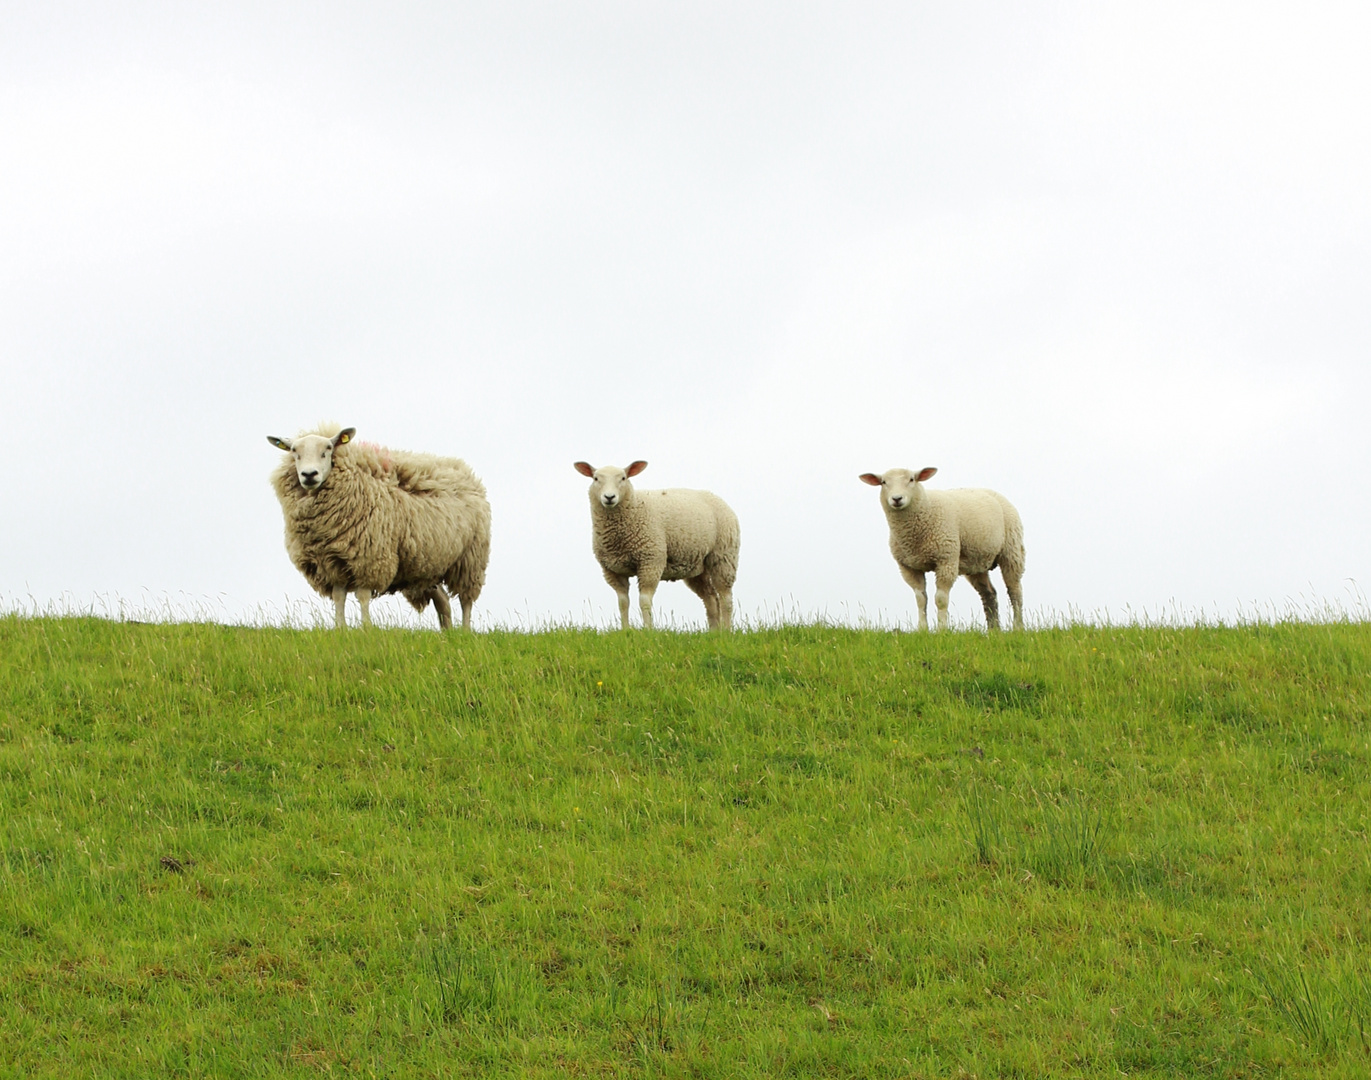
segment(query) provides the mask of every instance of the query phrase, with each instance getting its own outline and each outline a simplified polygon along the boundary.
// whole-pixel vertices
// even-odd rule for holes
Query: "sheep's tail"
[[[1023,523],[1017,511],[1007,500],[1000,498],[1004,509],[1005,529],[1004,545],[997,561],[1002,572],[1011,574],[1016,578],[1023,576],[1026,566],[1026,556]]]
[[[711,578],[717,588],[731,589],[736,579],[740,546],[740,528],[737,516],[720,499],[716,508],[716,541],[713,549],[705,558],[704,562]]]
[[[449,594],[459,598],[465,608],[475,602],[483,589],[490,551],[490,517],[488,505],[482,499],[479,510],[479,519],[476,526],[458,558],[449,569],[443,580]]]

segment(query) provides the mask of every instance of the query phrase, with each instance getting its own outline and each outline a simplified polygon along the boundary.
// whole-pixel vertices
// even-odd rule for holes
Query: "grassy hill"
[[[320,632],[0,617],[0,1074],[35,1076],[1002,1076],[1364,1076],[1371,1067],[1371,678],[1371,624],[1281,624],[1231,629],[1073,628],[991,638],[796,627],[722,637],[677,634]]]

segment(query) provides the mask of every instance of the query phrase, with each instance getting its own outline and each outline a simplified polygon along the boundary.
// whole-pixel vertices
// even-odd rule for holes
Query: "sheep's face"
[[[333,466],[334,453],[337,447],[350,441],[355,434],[355,428],[346,428],[333,438],[317,435],[307,435],[292,441],[269,436],[269,441],[279,448],[291,453],[300,487],[307,491],[317,491],[326,480]]]
[[[637,475],[647,467],[647,461],[635,461],[626,469],[613,466],[594,468],[585,462],[578,462],[574,465],[578,471],[592,479],[589,495],[593,506],[597,505],[607,509],[615,509],[630,501],[633,489],[629,479]]]
[[[937,472],[936,468],[928,467],[915,472],[907,469],[892,469],[879,476],[871,473],[863,474],[860,478],[867,484],[880,487],[882,504],[887,510],[899,512],[907,509],[918,502],[921,496],[919,485]]]

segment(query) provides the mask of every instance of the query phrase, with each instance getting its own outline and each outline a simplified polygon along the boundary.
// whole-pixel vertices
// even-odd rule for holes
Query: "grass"
[[[720,637],[687,634],[328,632],[0,617],[0,1076],[1072,1076],[1363,1077],[1371,1067],[1365,1019],[1371,1014],[1371,773],[1371,626],[1355,622],[1214,628],[1064,627],[996,638],[793,627]]]

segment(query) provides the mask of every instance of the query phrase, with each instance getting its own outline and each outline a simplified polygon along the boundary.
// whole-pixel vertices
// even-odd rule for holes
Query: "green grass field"
[[[1218,1076],[1365,1077],[1371,1069],[1371,688],[1371,623],[1283,624],[1228,628],[1067,628],[991,638],[794,627],[720,637],[690,634],[326,632],[0,617],[0,1074],[31,1076]]]

